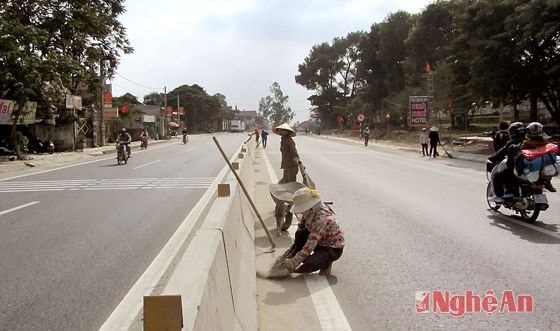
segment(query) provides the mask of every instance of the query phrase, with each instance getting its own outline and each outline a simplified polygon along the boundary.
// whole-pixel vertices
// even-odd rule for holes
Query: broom
[[[445,145],[441,145],[442,148],[449,158],[452,159],[454,158],[446,149],[444,146]]]

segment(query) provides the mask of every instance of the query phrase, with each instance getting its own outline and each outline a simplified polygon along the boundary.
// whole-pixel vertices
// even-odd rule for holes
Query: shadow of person
[[[504,215],[498,212],[497,211],[487,217],[492,221],[490,225],[501,229],[509,231],[521,239],[535,243],[546,244],[560,244],[560,238],[555,237],[535,230],[531,228],[518,224],[512,220],[523,222],[522,218],[514,215],[508,216]],[[547,224],[540,222],[536,222],[531,224],[532,225],[558,234],[558,224]]]
[[[338,278],[334,275],[324,276],[319,275],[317,271],[310,274],[292,274],[289,276],[282,278],[268,279],[284,291],[277,291],[271,290],[267,292],[263,302],[269,305],[282,305],[294,303],[303,298],[307,298],[312,294],[307,286],[306,277],[308,281],[314,281],[316,285],[312,288],[316,292],[323,290],[338,282]],[[320,280],[321,278],[327,280],[322,282],[316,280]]]

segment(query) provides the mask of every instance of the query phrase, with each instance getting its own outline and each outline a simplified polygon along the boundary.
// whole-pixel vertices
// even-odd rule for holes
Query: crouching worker
[[[294,203],[292,207],[291,212],[295,214],[301,214],[300,221],[295,236],[294,244],[297,253],[291,258],[285,260],[283,266],[292,272],[299,273],[310,273],[319,270],[321,275],[330,275],[332,262],[338,260],[342,254],[344,245],[344,236],[340,228],[335,219],[334,214],[321,200],[317,191],[306,188],[302,188],[295,192],[293,198]]]

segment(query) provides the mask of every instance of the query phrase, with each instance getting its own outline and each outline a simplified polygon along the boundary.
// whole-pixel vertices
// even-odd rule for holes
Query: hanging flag
[[[429,62],[426,62],[426,73],[430,73],[431,72],[431,68]]]
[[[121,107],[120,108],[121,113],[126,113],[128,110],[128,105],[125,105]]]

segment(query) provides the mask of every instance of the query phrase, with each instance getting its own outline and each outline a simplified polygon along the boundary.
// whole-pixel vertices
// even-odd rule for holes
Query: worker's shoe
[[[552,185],[551,181],[546,181],[544,185],[545,189],[546,189],[550,192],[555,192],[558,190]]]
[[[332,263],[333,262],[329,263],[327,267],[323,269],[322,268],[319,272],[320,275],[327,276],[331,274],[332,264]]]

